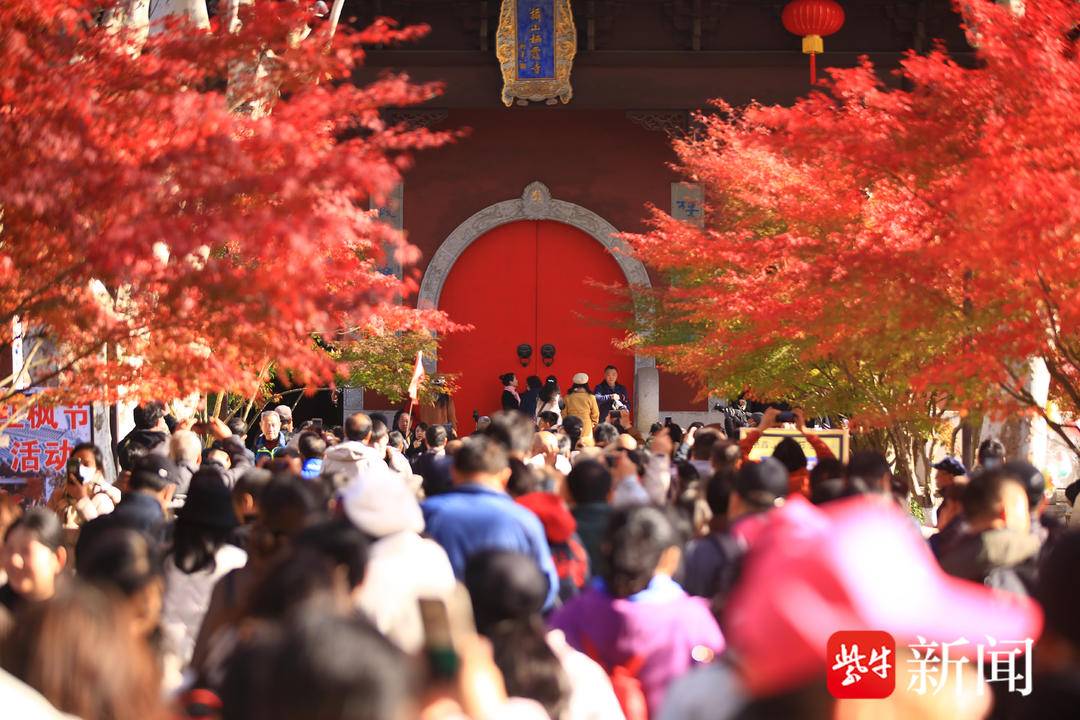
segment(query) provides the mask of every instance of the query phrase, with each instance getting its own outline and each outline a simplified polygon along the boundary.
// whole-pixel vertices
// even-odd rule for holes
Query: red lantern
[[[834,0],[793,0],[782,11],[782,21],[785,28],[790,32],[803,38],[803,54],[810,54],[811,83],[816,83],[816,72],[815,55],[823,52],[823,37],[835,33],[843,26],[845,15],[842,7]]]

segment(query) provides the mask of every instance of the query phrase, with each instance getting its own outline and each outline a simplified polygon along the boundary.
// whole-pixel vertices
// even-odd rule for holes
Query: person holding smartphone
[[[122,496],[120,491],[105,481],[102,469],[103,459],[100,448],[91,443],[80,443],[73,448],[66,465],[64,481],[54,491],[46,506],[57,513],[66,528],[78,527],[95,518],[112,512]]]

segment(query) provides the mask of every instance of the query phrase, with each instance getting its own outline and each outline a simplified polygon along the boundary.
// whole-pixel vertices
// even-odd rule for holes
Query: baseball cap
[[[906,513],[880,497],[859,496],[815,506],[795,495],[782,507],[761,516],[766,524],[747,556],[742,577],[725,610],[725,634],[740,663],[746,684],[755,696],[767,696],[794,689],[823,675],[827,667],[826,644],[836,631],[873,630],[889,632],[897,642],[954,642],[964,637],[970,643],[949,648],[955,656],[976,656],[976,645],[989,636],[1001,641],[1036,640],[1042,629],[1042,611],[1030,598],[998,591],[945,574]]]
[[[734,484],[735,491],[744,499],[762,505],[774,504],[777,499],[787,495],[789,488],[789,475],[786,467],[778,460],[772,457],[766,457],[757,462],[748,461],[743,463],[736,476]]]
[[[158,453],[151,453],[138,459],[133,468],[129,485],[136,487],[148,487],[161,488],[165,484],[179,485],[181,480],[178,467],[169,457]]]
[[[963,463],[957,458],[949,455],[931,467],[936,470],[941,470],[955,476],[962,476],[967,475],[967,470]]]

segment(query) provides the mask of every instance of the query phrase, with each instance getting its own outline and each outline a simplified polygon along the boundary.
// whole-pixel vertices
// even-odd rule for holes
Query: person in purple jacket
[[[591,656],[610,672],[619,667],[635,669],[651,715],[658,713],[668,685],[698,662],[707,662],[725,649],[725,641],[705,599],[689,596],[671,577],[680,562],[680,540],[673,524],[664,510],[651,506],[634,506],[613,511],[601,548],[607,565],[603,576],[595,580],[584,593],[570,601],[550,618],[551,627],[562,630],[571,646]]]

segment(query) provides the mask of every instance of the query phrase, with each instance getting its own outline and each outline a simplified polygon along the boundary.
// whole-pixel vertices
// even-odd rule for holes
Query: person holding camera
[[[835,455],[826,444],[815,435],[806,431],[804,411],[800,408],[789,411],[783,411],[771,406],[764,413],[761,422],[740,441],[739,445],[744,463],[748,460],[753,448],[764,433],[768,430],[790,422],[802,434],[813,449],[818,460],[835,459]],[[789,474],[789,488],[791,494],[800,493],[809,498],[810,493],[809,476],[806,456],[798,442],[792,436],[782,439],[773,452],[773,456],[784,464]]]
[[[46,506],[58,514],[65,529],[78,527],[99,516],[111,513],[121,498],[120,490],[106,482],[103,473],[103,461],[101,450],[93,443],[80,443],[74,447],[66,464],[64,482],[55,489]]]
[[[604,372],[604,380],[595,387],[594,392],[599,410],[599,417],[607,419],[613,410],[629,410],[629,398],[627,389],[622,385],[618,383],[618,369],[613,365],[608,365]]]

